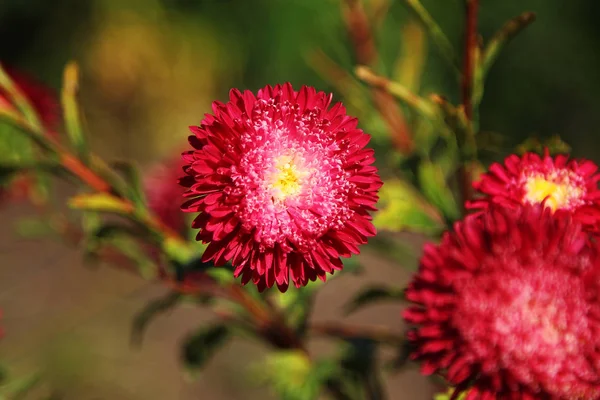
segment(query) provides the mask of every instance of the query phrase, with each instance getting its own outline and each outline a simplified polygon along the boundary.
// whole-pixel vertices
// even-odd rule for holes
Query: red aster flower
[[[178,184],[178,180],[181,176],[183,172],[184,162],[180,157],[156,166],[147,173],[144,178],[144,189],[150,210],[161,220],[161,222],[175,231],[180,232],[185,228],[185,219],[180,207],[181,199],[184,189]]]
[[[441,373],[457,389],[455,396],[469,389],[466,399],[498,399],[502,400],[535,399],[562,400],[573,399],[600,400],[600,248],[590,240],[580,224],[569,215],[559,218],[553,216],[550,209],[535,205],[514,210],[493,206],[484,214],[469,217],[455,225],[454,232],[444,234],[441,244],[425,246],[419,271],[407,290],[407,299],[418,304],[404,311],[405,320],[417,326],[407,336],[415,347],[411,357],[422,361],[423,374]]]
[[[483,175],[480,181],[474,184],[474,188],[487,196],[467,204],[467,208],[485,210],[490,203],[497,203],[507,207],[517,207],[523,204],[538,204],[543,203],[552,210],[562,210],[572,214],[589,229],[600,230],[600,191],[597,184],[600,176],[597,172],[598,166],[589,160],[569,160],[568,156],[562,155],[552,157],[547,153],[542,157],[534,153],[527,153],[521,157],[513,154],[506,158],[503,165],[496,163],[489,168],[489,172]]]
[[[200,229],[197,239],[209,244],[202,261],[214,260],[215,265],[222,265],[229,259],[235,268],[235,277],[242,276],[242,284],[252,280],[261,291],[276,284],[283,292],[287,289],[290,278],[297,288],[317,279],[326,280],[326,274],[344,268],[339,256],[348,257],[359,252],[358,246],[376,233],[369,212],[375,210],[378,189],[382,183],[373,165],[373,150],[364,148],[371,138],[357,127],[357,120],[347,115],[344,107],[339,103],[330,108],[332,96],[304,86],[297,92],[287,83],[259,90],[256,96],[249,91],[242,93],[237,90],[230,91],[230,101],[225,104],[218,102],[213,103],[213,115],[207,115],[199,127],[193,127],[190,142],[195,149],[184,153],[187,175],[179,182],[188,189],[185,196],[192,198],[181,207],[186,212],[200,212],[192,226]]]

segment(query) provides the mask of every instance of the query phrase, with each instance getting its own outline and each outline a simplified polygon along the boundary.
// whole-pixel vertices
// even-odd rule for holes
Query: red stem
[[[479,0],[466,0],[466,6],[465,41],[463,64],[462,82],[461,86],[462,102],[467,120],[472,121],[473,115],[473,107],[472,98],[477,46],[477,28],[478,20]],[[470,166],[463,164],[459,171],[459,181],[463,204],[472,197],[472,187]]]

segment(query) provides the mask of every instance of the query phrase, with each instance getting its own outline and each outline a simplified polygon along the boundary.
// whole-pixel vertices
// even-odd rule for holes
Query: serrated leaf
[[[230,338],[231,333],[227,325],[220,324],[203,328],[188,337],[183,344],[181,356],[182,361],[187,370],[192,376],[199,371]]]
[[[115,196],[105,193],[95,193],[91,194],[82,194],[71,197],[68,201],[68,204],[71,208],[88,211],[105,212],[111,212],[121,214],[130,214],[133,210],[133,206],[129,203]]]
[[[134,345],[141,345],[145,331],[151,321],[159,315],[171,310],[179,304],[183,300],[184,296],[177,292],[170,292],[164,296],[151,301],[134,317],[131,334],[131,343]]]
[[[361,308],[377,302],[385,301],[404,300],[404,290],[399,288],[380,286],[375,286],[364,289],[355,296],[345,307],[345,313],[349,314],[356,311]]]
[[[444,171],[439,165],[424,160],[421,164],[418,170],[418,176],[419,184],[425,197],[436,207],[440,210],[447,220],[453,221],[460,218],[460,210],[452,192],[449,187],[446,181]]]
[[[413,188],[407,183],[397,179],[390,179],[385,182],[379,193],[380,199],[378,206],[379,210],[374,217],[373,222],[376,227],[381,230],[386,230],[394,232],[407,231],[412,231],[433,234],[444,230],[444,224],[442,219],[438,212]]]

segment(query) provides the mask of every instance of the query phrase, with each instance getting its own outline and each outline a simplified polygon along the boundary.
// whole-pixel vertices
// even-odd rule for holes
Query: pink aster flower
[[[546,150],[545,156],[540,156],[534,153],[527,153],[521,157],[512,154],[506,158],[503,164],[496,163],[491,166],[488,173],[484,174],[480,180],[474,184],[474,188],[486,196],[466,204],[468,208],[484,210],[492,203],[500,204],[506,207],[516,208],[523,204],[538,204],[543,203],[552,210],[561,210],[573,215],[589,229],[596,231],[600,230],[600,191],[597,186],[600,176],[597,172],[598,166],[589,160],[569,160],[568,156],[562,155],[551,157]]]
[[[423,374],[441,373],[457,389],[453,397],[467,391],[466,400],[498,400],[539,399],[558,400],[577,399],[600,400],[600,248],[570,215],[559,218],[554,217],[550,209],[537,205],[515,209],[493,206],[484,214],[469,217],[456,224],[453,232],[447,232],[439,245],[426,245],[417,274],[407,289],[407,298],[417,304],[404,311],[406,321],[417,326],[407,336],[414,346],[411,357],[421,361]]]
[[[184,189],[177,183],[183,172],[184,163],[180,156],[164,163],[153,167],[144,177],[144,191],[147,198],[149,208],[160,220],[164,224],[177,232],[181,232],[185,226],[185,219],[180,207],[181,199]]]
[[[357,127],[357,120],[347,115],[344,107],[339,103],[330,108],[332,96],[305,86],[297,91],[288,84],[264,87],[255,95],[249,91],[231,90],[228,103],[214,102],[212,115],[207,114],[199,127],[193,127],[190,142],[194,149],[183,154],[187,175],[179,182],[188,189],[184,195],[190,199],[181,208],[188,212],[201,212],[191,226],[200,229],[197,239],[209,244],[202,261],[214,260],[216,266],[232,261],[236,277],[241,276],[243,285],[252,280],[261,291],[276,284],[284,292],[291,280],[297,288],[317,279],[326,280],[326,274],[344,268],[339,256],[348,257],[359,252],[358,246],[376,233],[368,211],[374,211],[378,189],[382,183],[373,164],[374,150],[365,148],[371,137]]]

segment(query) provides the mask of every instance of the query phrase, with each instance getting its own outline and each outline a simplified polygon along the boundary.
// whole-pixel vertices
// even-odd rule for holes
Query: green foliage
[[[425,197],[435,206],[436,206],[448,221],[454,221],[460,218],[460,210],[452,192],[446,180],[444,172],[440,165],[425,161],[419,166],[418,175],[419,184]]]
[[[131,333],[131,343],[134,345],[141,345],[145,331],[154,318],[171,310],[181,303],[183,299],[183,295],[177,292],[168,292],[166,295],[151,301],[134,317]]]
[[[251,375],[260,384],[269,384],[281,400],[314,400],[318,398],[324,384],[329,380],[339,375],[339,366],[334,360],[319,360],[311,362],[306,353],[299,350],[291,350],[287,351],[277,351],[267,355],[264,361],[252,368]]]
[[[91,193],[89,194],[82,194],[74,196],[69,199],[68,204],[71,208],[86,211],[113,213],[125,215],[129,215],[132,210],[132,205],[115,196],[107,193]]]
[[[534,152],[539,154],[543,154],[545,148],[550,154],[567,153],[571,152],[571,147],[565,142],[557,135],[555,135],[545,139],[541,139],[537,137],[533,137],[529,138],[522,143],[517,146],[516,150],[519,154],[523,154],[527,152]]]
[[[430,234],[436,234],[442,231],[444,227],[444,223],[438,211],[428,203],[426,199],[407,183],[396,179],[388,179],[379,192],[380,202],[378,206],[379,210],[375,216],[373,221],[377,229],[398,232],[406,230]]]
[[[80,158],[87,163],[89,162],[89,150],[87,142],[83,133],[80,118],[79,106],[76,97],[79,84],[79,70],[76,63],[70,62],[65,68],[63,76],[63,88],[61,97],[66,131],[71,144]]]
[[[434,400],[451,400],[452,396],[454,393],[455,389],[453,388],[449,388],[446,392],[442,393],[439,393],[434,396]],[[464,392],[457,396],[455,400],[465,400],[468,392]]]
[[[16,379],[12,378],[7,380],[3,380],[0,384],[0,400],[18,400],[22,399],[39,383],[40,379],[39,375],[35,374],[35,375],[28,376]]]
[[[182,347],[181,360],[191,378],[196,376],[208,361],[214,356],[217,351],[225,345],[231,336],[231,332],[230,327],[224,324],[217,324],[211,326],[203,327],[186,338]]]
[[[141,212],[147,212],[147,207],[146,205],[147,201],[138,167],[133,162],[125,161],[114,162],[113,166],[116,170],[121,172],[125,180],[125,189],[135,205],[136,211]]]

